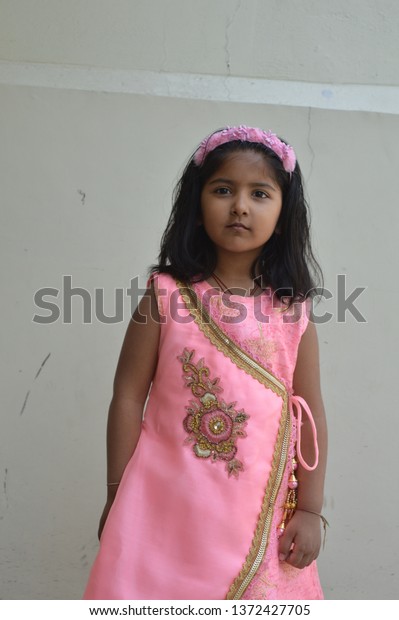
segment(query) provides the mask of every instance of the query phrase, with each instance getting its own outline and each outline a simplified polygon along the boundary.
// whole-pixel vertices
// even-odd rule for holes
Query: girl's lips
[[[228,228],[241,229],[245,230],[249,230],[248,227],[247,227],[241,223],[234,223],[230,225],[228,225]]]

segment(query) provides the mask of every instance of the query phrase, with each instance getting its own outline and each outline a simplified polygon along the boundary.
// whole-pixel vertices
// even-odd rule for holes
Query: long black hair
[[[309,210],[304,194],[302,175],[297,161],[293,173],[286,172],[279,157],[269,148],[263,144],[245,141],[235,140],[219,146],[209,153],[201,166],[197,166],[191,157],[176,186],[173,195],[173,208],[161,242],[158,264],[152,266],[151,272],[169,273],[174,277],[185,282],[192,282],[209,278],[216,267],[217,256],[214,246],[201,223],[201,192],[206,182],[218,169],[232,152],[253,150],[261,153],[272,168],[282,193],[282,207],[276,230],[263,247],[261,252],[253,264],[251,270],[251,278],[261,278],[262,287],[270,287],[279,299],[283,299],[290,305],[295,301],[302,301],[306,298],[315,294],[315,286],[322,286],[322,273],[311,247]]]

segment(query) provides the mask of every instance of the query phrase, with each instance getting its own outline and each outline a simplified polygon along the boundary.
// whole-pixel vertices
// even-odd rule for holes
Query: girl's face
[[[252,264],[274,232],[282,209],[282,192],[275,179],[272,168],[261,153],[249,150],[232,152],[205,184],[201,194],[202,223],[209,237],[216,247],[218,257],[239,253]]]

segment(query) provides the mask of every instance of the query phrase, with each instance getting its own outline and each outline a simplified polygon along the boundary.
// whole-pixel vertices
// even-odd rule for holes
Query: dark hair
[[[262,287],[269,286],[279,298],[289,298],[289,305],[313,295],[315,286],[322,283],[322,273],[311,248],[309,215],[307,203],[304,196],[302,177],[298,161],[292,174],[286,172],[279,157],[270,149],[262,144],[238,140],[220,145],[208,154],[201,166],[197,166],[191,158],[174,190],[172,211],[161,241],[161,247],[157,265],[152,265],[151,272],[159,272],[168,273],[182,281],[189,282],[207,279],[216,267],[216,254],[215,249],[203,226],[199,224],[201,216],[201,192],[206,182],[218,169],[232,152],[249,150],[262,153],[266,160],[272,167],[277,182],[282,192],[282,208],[277,226],[278,232],[274,232],[263,248],[251,269],[251,277],[261,276]]]

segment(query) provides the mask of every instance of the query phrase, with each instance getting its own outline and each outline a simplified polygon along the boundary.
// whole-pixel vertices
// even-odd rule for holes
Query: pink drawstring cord
[[[296,450],[298,459],[300,463],[307,471],[311,471],[315,470],[318,464],[319,457],[319,453],[317,441],[317,429],[312,414],[308,405],[304,399],[299,396],[291,395],[289,401],[290,414],[295,415],[297,422],[297,441]],[[302,455],[301,444],[302,409],[306,412],[311,426],[313,437],[313,443],[315,454],[315,463],[311,466],[307,464]]]

